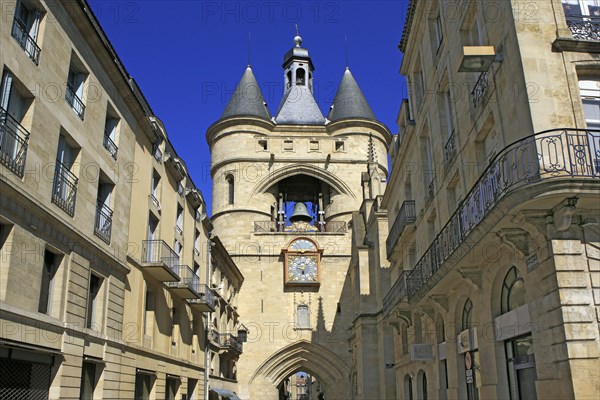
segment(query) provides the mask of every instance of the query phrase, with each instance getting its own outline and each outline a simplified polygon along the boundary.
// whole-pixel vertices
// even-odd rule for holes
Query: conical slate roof
[[[314,98],[309,88],[302,85],[290,87],[284,94],[275,120],[277,124],[319,125],[325,125],[325,119]]]
[[[226,107],[221,116],[223,118],[234,116],[254,116],[270,120],[271,116],[259,86],[250,66],[248,66],[243,75]]]
[[[335,97],[327,118],[331,121],[341,120],[347,118],[361,118],[377,120],[372,110],[352,74],[347,67]]]

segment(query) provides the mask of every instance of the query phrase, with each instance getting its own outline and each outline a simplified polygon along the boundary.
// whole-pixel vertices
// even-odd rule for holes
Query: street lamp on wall
[[[499,56],[495,51],[494,46],[463,46],[463,56],[458,71],[461,72],[484,72],[488,71],[492,63],[497,60],[500,61]]]

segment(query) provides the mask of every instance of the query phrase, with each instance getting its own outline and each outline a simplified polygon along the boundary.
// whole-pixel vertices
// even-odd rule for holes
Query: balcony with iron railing
[[[94,234],[108,244],[110,244],[112,227],[112,221],[113,211],[105,204],[98,202],[96,210],[96,214],[94,230]]]
[[[162,240],[144,240],[142,244],[142,268],[156,279],[162,282],[171,282],[180,281],[179,271],[180,259],[178,255]]]
[[[406,294],[411,301],[417,299],[444,276],[450,269],[441,269],[453,254],[469,237],[485,218],[492,215],[499,202],[511,197],[516,204],[524,202],[524,187],[531,197],[536,189],[541,194],[548,192],[547,184],[556,183],[564,184],[575,179],[580,187],[586,181],[595,185],[600,184],[600,130],[560,129],[546,131],[524,138],[506,147],[496,155],[437,236],[407,276],[406,289],[402,294]],[[439,272],[435,280],[431,278]],[[394,287],[402,285],[397,283]]]
[[[387,317],[396,306],[406,297],[407,283],[406,278],[409,271],[401,271],[393,286],[392,286],[383,300],[383,316]]]
[[[52,202],[72,217],[74,215],[75,209],[78,179],[70,170],[68,167],[57,160],[55,170],[52,194]]]
[[[223,333],[219,334],[219,338],[221,345],[229,350],[242,354],[243,346],[239,338],[231,333]]]
[[[443,161],[444,169],[447,170],[456,156],[457,152],[455,131],[453,129],[444,147],[443,157]]]
[[[103,144],[105,148],[109,153],[116,161],[117,158],[117,154],[118,148],[114,141],[110,138],[110,136],[105,134],[104,137]]]
[[[15,18],[13,22],[12,31],[12,35],[20,46],[25,52],[32,61],[37,65],[39,64],[39,57],[41,50],[37,44],[35,39],[30,36],[25,25],[19,19]]]
[[[388,257],[392,254],[395,247],[401,237],[407,226],[415,223],[416,219],[415,200],[405,200],[403,203],[395,219],[386,241],[386,248]]]
[[[80,119],[84,119],[85,108],[84,104],[70,84],[66,84],[65,98],[66,100],[73,110],[79,117]]]
[[[346,233],[347,229],[347,224],[343,221],[330,221],[323,224],[315,224],[314,230],[295,230],[293,225],[286,225],[285,223],[276,221],[254,221],[254,232],[257,233],[330,233]]]
[[[183,299],[201,299],[200,279],[188,265],[177,265],[175,268],[180,279],[179,281],[169,282],[166,283],[172,293]]]
[[[486,71],[480,74],[476,83],[471,93],[471,97],[473,105],[476,108],[481,102],[487,90],[489,82],[488,81],[488,72]]]
[[[29,132],[21,126],[17,120],[7,113],[7,111],[0,107],[0,163],[21,178],[23,177],[29,138]]]
[[[231,333],[220,333],[216,327],[212,326],[209,329],[209,341],[215,348],[219,349],[221,353],[225,351],[233,351],[237,353],[242,353],[243,347],[242,343],[237,336]]]
[[[568,15],[566,18],[567,25],[571,31],[574,39],[583,40],[600,41],[600,16],[582,15]]]
[[[214,312],[216,308],[216,297],[212,289],[210,289],[207,285],[203,284],[199,284],[197,287],[196,292],[199,293],[200,297],[188,300],[188,304],[193,311],[204,312]]]

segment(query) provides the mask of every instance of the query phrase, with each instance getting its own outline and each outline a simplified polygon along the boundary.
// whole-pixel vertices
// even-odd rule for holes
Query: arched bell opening
[[[268,188],[267,192],[273,195],[274,200],[271,210],[271,220],[275,223],[274,228],[278,233],[287,231],[294,232],[332,232],[335,224],[327,222],[328,210],[331,200],[338,192],[326,182],[318,178],[303,174],[299,174],[282,179]]]

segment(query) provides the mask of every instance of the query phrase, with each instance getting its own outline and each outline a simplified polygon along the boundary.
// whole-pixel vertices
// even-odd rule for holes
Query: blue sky
[[[406,86],[399,72],[401,54],[397,47],[401,36],[407,1],[271,1],[186,1],[146,0],[142,1],[90,0],[91,6],[128,71],[135,78],[154,111],[166,126],[170,138],[179,154],[185,161],[196,184],[202,191],[210,207],[211,200],[210,157],[205,135],[207,128],[219,118],[248,62],[249,32],[251,36],[250,58],[253,69],[270,109],[274,113],[283,93],[283,54],[293,46],[296,24],[315,65],[315,96],[325,116],[331,104],[346,65],[346,51],[345,36],[347,36],[349,65],[377,117],[396,134],[395,121],[402,98],[406,96]]]

